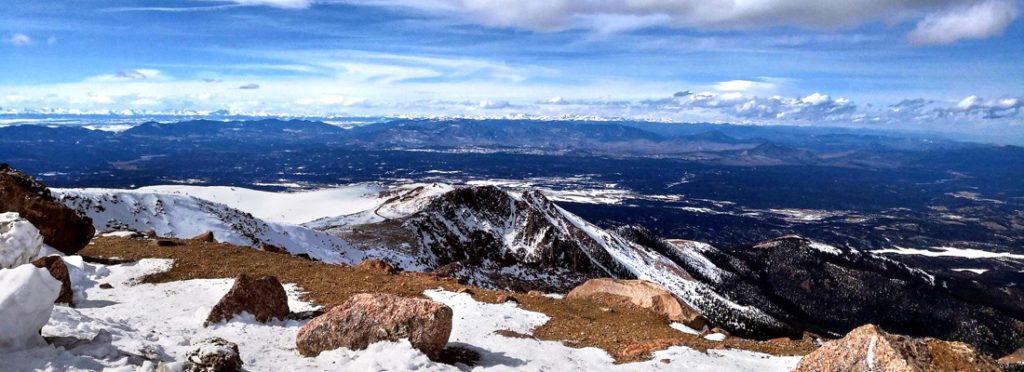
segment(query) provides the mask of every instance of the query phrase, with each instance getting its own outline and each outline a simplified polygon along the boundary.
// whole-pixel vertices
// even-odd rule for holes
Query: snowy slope
[[[220,203],[236,209],[250,213],[256,217],[267,221],[291,224],[299,224],[322,218],[356,213],[377,207],[382,201],[378,195],[387,188],[378,184],[358,184],[314,191],[292,192],[266,192],[237,187],[219,186],[199,186],[177,185],[155,186],[139,188],[136,192],[183,195]]]
[[[189,196],[109,189],[53,189],[56,198],[68,206],[89,216],[99,233],[122,230],[131,230],[143,232],[153,230],[160,236],[189,238],[211,230],[218,241],[257,248],[265,244],[286,248],[293,254],[307,253],[314,258],[329,262],[357,263],[364,258],[362,252],[355,250],[344,240],[325,233],[300,226],[265,221],[250,214],[225,205]]]
[[[91,281],[111,283],[114,289],[87,288],[89,296],[97,305],[74,308],[57,305],[42,333],[62,347],[44,346],[7,354],[0,369],[25,370],[90,371],[105,369],[151,371],[161,367],[172,371],[180,368],[182,359],[194,342],[210,337],[221,337],[238,344],[245,369],[251,371],[410,371],[650,371],[669,370],[720,371],[753,370],[768,372],[791,370],[800,357],[779,357],[738,350],[710,350],[706,353],[683,347],[673,347],[656,353],[650,361],[616,365],[606,352],[595,348],[571,348],[559,342],[500,336],[494,331],[506,329],[528,334],[549,319],[545,315],[523,310],[512,304],[488,304],[475,301],[469,295],[437,290],[426,291],[426,295],[451,307],[454,315],[450,344],[468,348],[480,353],[481,359],[476,367],[454,366],[433,362],[406,341],[376,343],[361,351],[342,349],[325,352],[314,358],[301,357],[295,349],[294,338],[304,321],[276,321],[263,325],[244,315],[227,322],[204,328],[202,324],[209,310],[231,286],[231,280],[193,280],[160,284],[135,284],[141,276],[167,269],[168,260],[143,260],[136,263],[110,266],[95,265],[109,270],[92,269]],[[311,309],[313,305],[298,300],[302,289],[286,283],[290,307],[295,311]],[[669,359],[669,364],[661,363],[660,359]]]

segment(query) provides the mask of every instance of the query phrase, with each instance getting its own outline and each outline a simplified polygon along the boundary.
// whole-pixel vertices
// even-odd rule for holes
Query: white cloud
[[[312,0],[231,0],[236,4],[248,6],[267,6],[285,9],[302,9],[309,8],[313,2]]]
[[[258,84],[253,83],[250,83],[239,86],[238,89],[245,90],[253,90],[260,89],[260,85]]]
[[[1015,20],[1018,14],[1015,5],[1009,1],[999,0],[988,0],[968,6],[960,7],[954,7],[944,12],[931,14],[919,22],[916,27],[907,37],[910,42],[920,45],[947,44],[962,40],[981,39],[1002,35],[1007,27]]]
[[[507,108],[511,106],[508,101],[500,101],[484,100],[479,103],[479,107],[485,109],[498,109]]]
[[[892,24],[925,18],[919,25],[912,39],[922,43],[934,43],[973,38],[996,36],[1015,18],[998,12],[1017,14],[1014,5],[1008,0],[901,0],[441,0],[421,1],[399,0],[337,0],[354,4],[411,8],[491,27],[514,28],[543,32],[555,32],[570,29],[586,29],[602,34],[628,31],[654,26],[667,26],[698,29],[741,30],[775,27],[798,27],[817,30],[833,30],[858,26],[872,22]]]
[[[164,76],[160,70],[152,69],[126,69],[110,74],[94,76],[87,79],[87,81],[96,82],[124,82],[142,80],[165,80],[169,77]]]
[[[33,39],[29,36],[25,34],[19,33],[15,33],[4,39],[3,40],[4,43],[16,46],[26,46],[33,45],[34,43]]]

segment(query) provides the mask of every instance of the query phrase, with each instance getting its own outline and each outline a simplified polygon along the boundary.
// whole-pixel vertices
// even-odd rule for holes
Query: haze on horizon
[[[181,0],[55,1],[11,0],[0,18],[0,113],[202,113],[220,110],[243,114],[386,116],[551,116],[578,115],[686,122],[819,125],[905,130],[931,130],[1023,142],[1024,27],[1017,21],[1021,0],[853,1],[818,0],[648,1],[608,0]]]

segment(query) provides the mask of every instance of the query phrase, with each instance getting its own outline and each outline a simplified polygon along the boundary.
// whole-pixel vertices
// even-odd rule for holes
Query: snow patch
[[[0,214],[0,269],[8,269],[31,262],[37,255],[43,244],[43,240],[39,232],[28,220],[21,218],[17,212],[9,212]]]
[[[52,277],[45,268],[37,268],[32,265],[23,265],[10,269],[0,269],[0,350],[18,350],[46,345],[45,340],[37,333],[48,321],[61,288],[61,283]]]

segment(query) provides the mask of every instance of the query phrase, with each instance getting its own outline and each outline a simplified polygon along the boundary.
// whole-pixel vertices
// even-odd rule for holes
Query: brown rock
[[[45,185],[18,171],[11,168],[6,164],[0,164],[0,212],[17,212],[35,226],[43,237],[44,243],[65,254],[75,254],[86,246],[95,234],[95,229],[90,218],[81,215],[56,200]]]
[[[309,357],[318,356],[321,352],[343,347],[355,350],[365,349],[368,345],[380,341],[394,341],[407,338],[413,346],[432,359],[437,360],[448,341],[451,331],[453,314],[451,309],[444,304],[426,299],[401,297],[389,294],[377,293],[369,294],[365,293],[352,296],[349,300],[307,323],[298,333],[296,343],[299,353]]]
[[[474,295],[474,291],[467,287],[464,287],[459,289],[455,292],[460,293],[465,293],[470,295]]]
[[[101,289],[112,289],[113,287],[111,284],[107,283],[103,283],[99,285],[100,290]]]
[[[825,343],[822,347],[804,357],[794,371],[810,372],[847,371],[996,371],[1000,370],[995,361],[988,357],[977,353],[972,347],[964,343],[944,341],[928,338],[914,338],[905,336],[888,334],[876,326],[868,324],[853,330],[843,338]]]
[[[274,318],[284,320],[289,316],[289,309],[287,301],[287,295],[283,287],[276,277],[269,276],[256,279],[246,275],[242,274],[236,280],[233,286],[211,311],[205,324],[215,323],[230,319],[244,311],[255,316],[256,320],[266,323]]]
[[[671,360],[666,358],[662,358],[664,359],[660,359],[660,362],[664,364],[670,364],[671,362]]]
[[[585,299],[610,305],[625,306],[635,306],[651,310],[659,314],[665,315],[669,320],[682,323],[694,329],[702,329],[707,323],[706,319],[699,313],[682,302],[666,289],[654,283],[641,280],[621,280],[601,278],[590,280],[575,288],[565,297],[569,299]]]
[[[674,340],[666,339],[655,339],[657,340],[642,341],[625,345],[621,351],[620,354],[621,359],[634,360],[648,359],[655,351],[662,350],[677,344]]]
[[[70,305],[73,303],[73,293],[68,269],[62,258],[58,256],[49,256],[40,258],[32,262],[33,265],[40,268],[46,268],[53,277],[62,283],[59,295],[55,302]]]
[[[261,244],[260,246],[260,250],[267,252],[281,254],[290,254],[290,252],[286,249],[275,245],[269,244]]]
[[[185,372],[231,372],[242,371],[243,361],[241,360],[237,344],[228,341],[218,337],[214,337],[194,344],[195,348],[186,354],[182,370]]]
[[[383,272],[387,274],[395,274],[400,271],[391,264],[381,260],[375,259],[365,259],[355,266],[358,269]]]
[[[212,231],[208,231],[191,238],[190,240],[201,242],[211,243],[215,242],[215,240],[214,235]]]
[[[519,302],[515,297],[511,295],[506,293],[501,293],[503,294],[499,294],[496,298],[496,303],[500,303],[498,304],[509,302],[514,302],[518,303]]]

